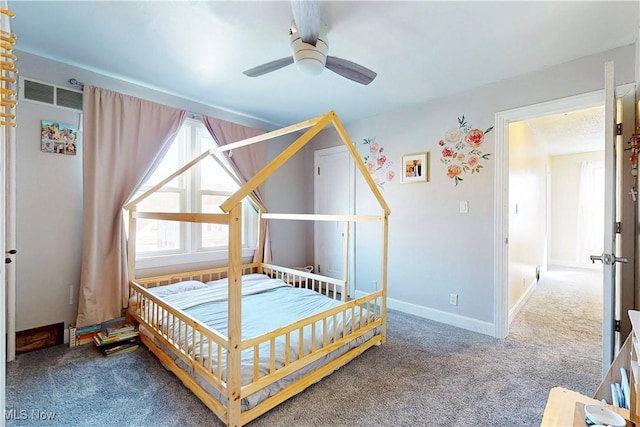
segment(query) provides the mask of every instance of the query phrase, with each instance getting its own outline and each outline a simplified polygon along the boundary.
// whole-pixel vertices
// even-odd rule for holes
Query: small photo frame
[[[41,120],[41,152],[71,155],[76,155],[77,147],[77,126],[46,120]]]
[[[401,171],[402,183],[408,183],[427,182],[429,174],[429,152],[406,154],[402,156],[401,165]]]

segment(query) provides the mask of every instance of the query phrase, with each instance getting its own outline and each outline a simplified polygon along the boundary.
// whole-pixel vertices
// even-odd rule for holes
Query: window
[[[139,267],[146,268],[165,265],[207,261],[227,258],[228,232],[228,225],[184,223],[172,221],[137,219],[136,252]],[[207,157],[164,186],[138,205],[138,212],[193,212],[216,213],[222,212],[219,205],[239,188],[234,179],[211,157]],[[133,197],[137,197],[173,173],[189,161],[209,149],[215,147],[215,142],[203,124],[197,120],[187,119],[174,140],[161,163],[152,175]],[[247,198],[243,203],[243,256],[251,256],[257,245],[257,210]]]

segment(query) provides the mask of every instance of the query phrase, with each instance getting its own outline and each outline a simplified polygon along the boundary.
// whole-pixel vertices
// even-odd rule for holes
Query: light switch
[[[460,213],[464,214],[468,213],[469,209],[469,206],[468,201],[460,201],[459,209]]]

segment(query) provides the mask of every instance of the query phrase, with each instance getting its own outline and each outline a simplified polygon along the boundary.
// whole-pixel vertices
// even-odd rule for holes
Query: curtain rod
[[[78,90],[83,91],[84,89],[84,83],[81,82],[74,78],[70,78],[69,80],[68,78],[68,83],[74,88]],[[187,115],[189,118],[196,119],[200,119],[202,114],[189,111],[187,111]]]

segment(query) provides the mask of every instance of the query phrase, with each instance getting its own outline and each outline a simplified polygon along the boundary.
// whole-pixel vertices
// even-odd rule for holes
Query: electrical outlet
[[[453,305],[457,306],[458,304],[458,295],[456,294],[450,294],[450,299],[449,301],[451,305]]]

